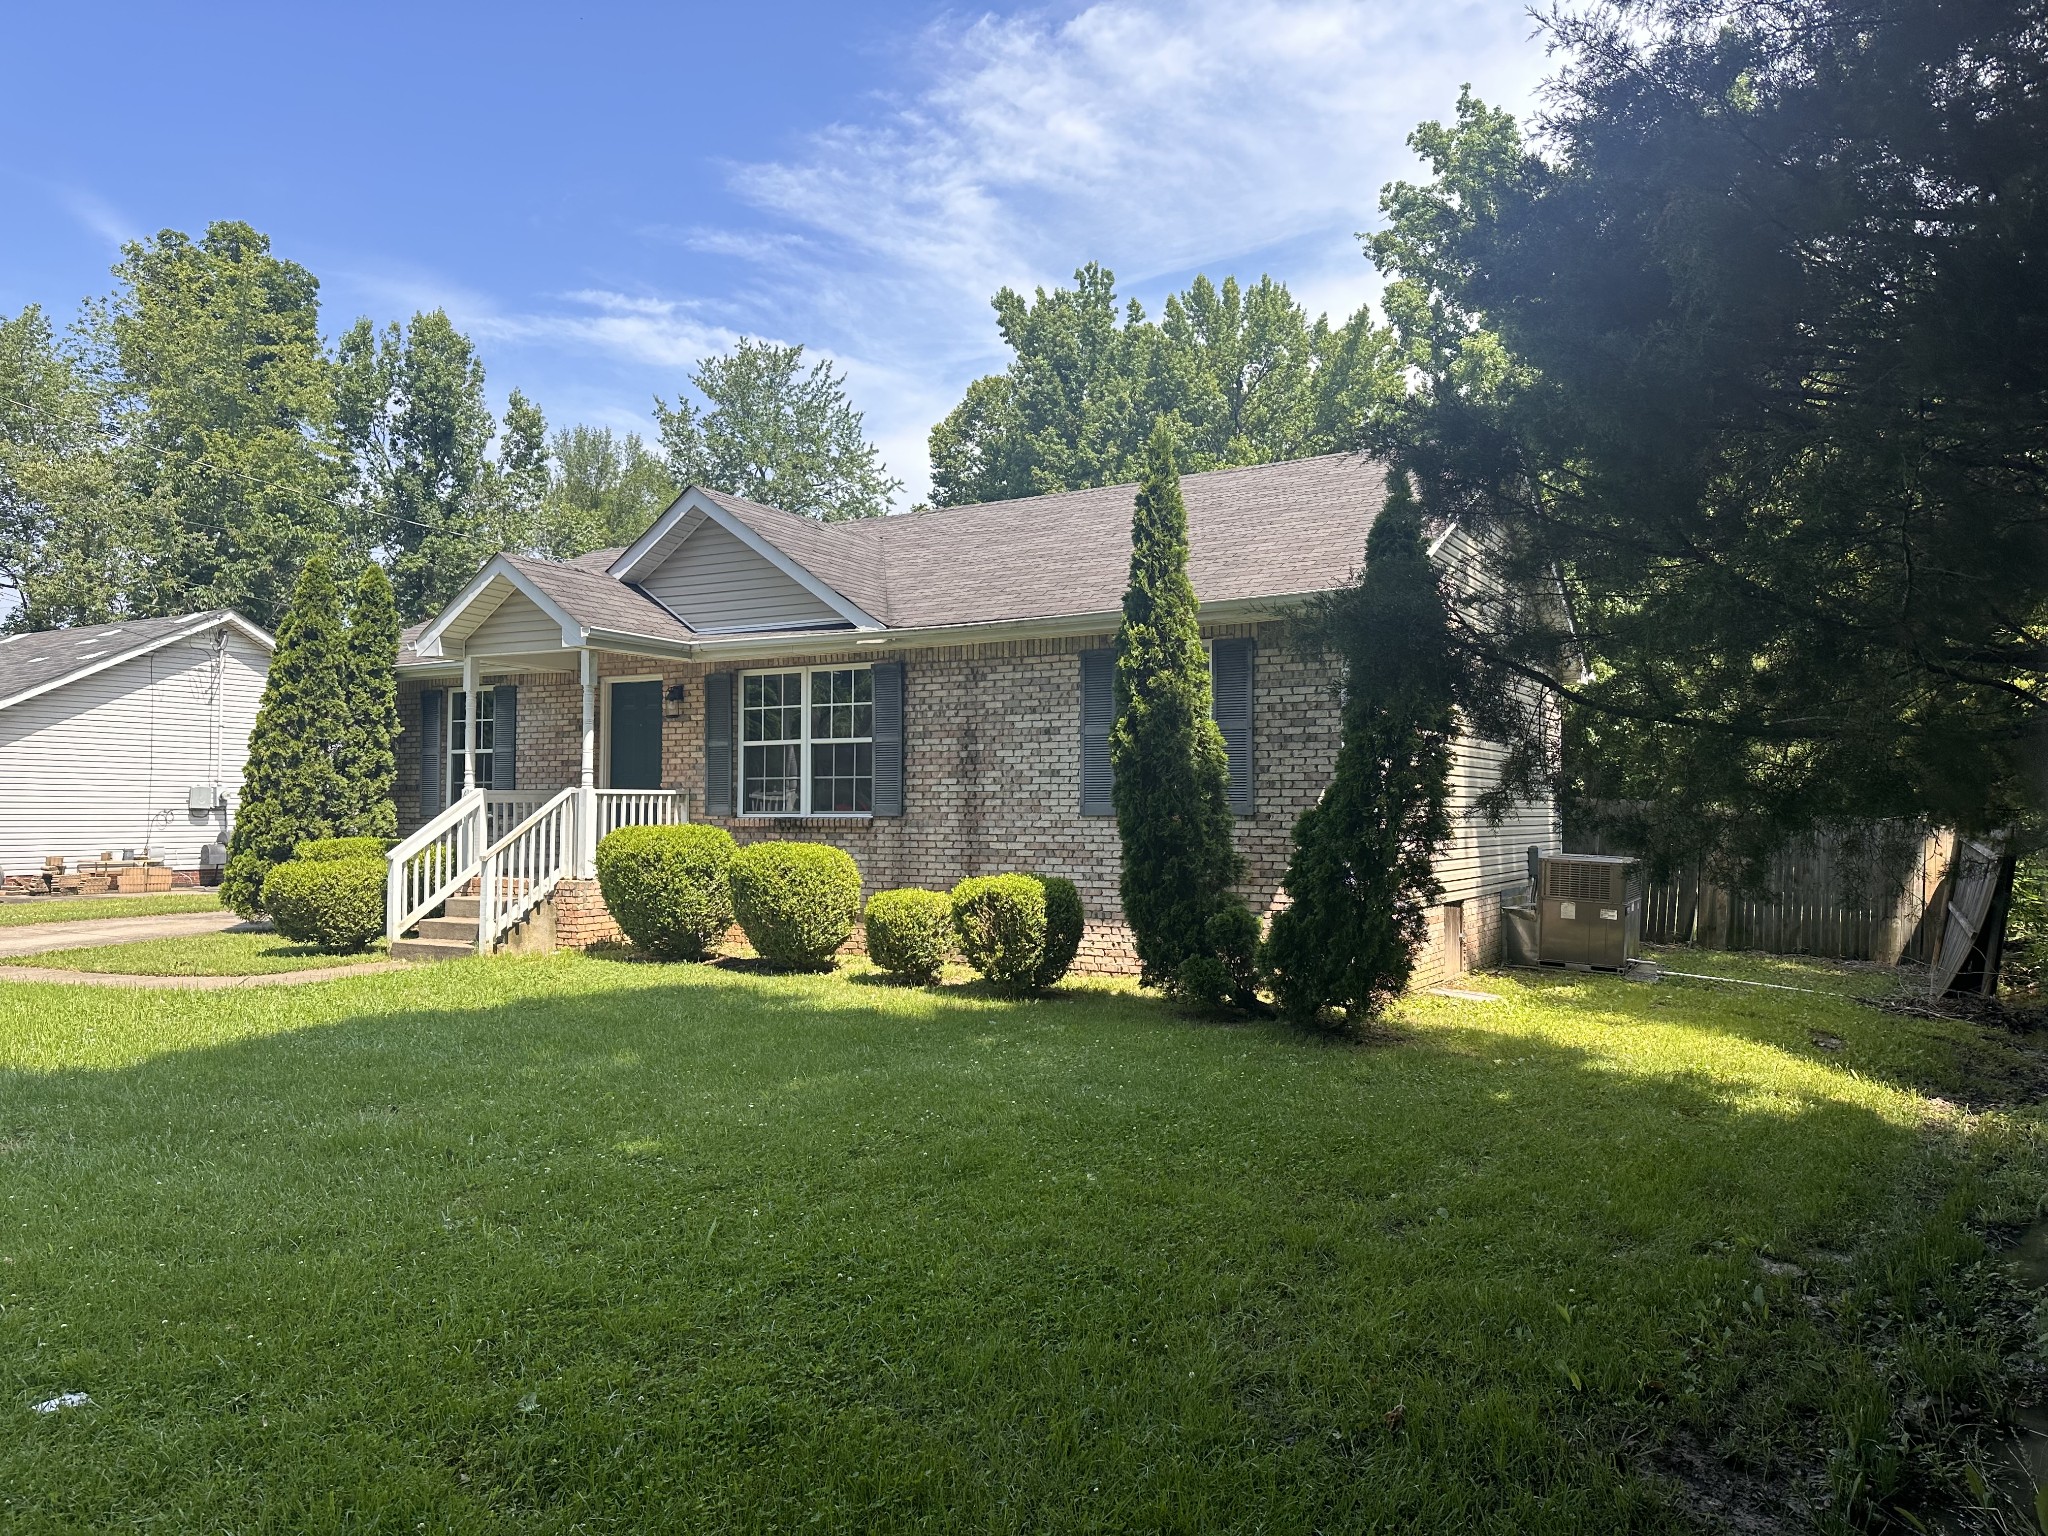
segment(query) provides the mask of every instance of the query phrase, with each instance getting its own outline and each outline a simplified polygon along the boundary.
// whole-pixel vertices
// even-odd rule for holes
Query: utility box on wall
[[[1545,855],[1539,862],[1539,957],[1542,964],[1612,970],[1623,970],[1638,952],[1642,916],[1642,895],[1637,860],[1591,855]]]

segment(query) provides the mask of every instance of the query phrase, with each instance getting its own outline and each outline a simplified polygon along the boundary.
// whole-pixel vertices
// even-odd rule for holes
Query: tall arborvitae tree
[[[264,694],[253,726],[222,891],[222,902],[248,917],[260,913],[262,883],[271,866],[290,858],[298,841],[332,835],[345,800],[335,758],[345,732],[345,638],[337,588],[326,556],[316,555],[306,561],[279,629]]]
[[[1233,817],[1228,801],[1228,761],[1221,733],[1213,718],[1210,676],[1188,569],[1189,542],[1172,430],[1163,420],[1153,430],[1135,503],[1130,571],[1119,635],[1111,750],[1114,802],[1122,847],[1121,896],[1147,985],[1173,985],[1183,961],[1209,951],[1208,926],[1243,867],[1232,843]]]
[[[396,773],[395,741],[399,731],[395,670],[400,630],[392,589],[382,569],[372,563],[364,568],[351,596],[343,663],[346,715],[336,766],[341,800],[335,819],[338,835],[392,837],[397,831],[393,795]]]
[[[1385,505],[1368,533],[1366,569],[1357,584],[1326,597],[1305,621],[1305,641],[1338,657],[1344,682],[1342,737],[1333,783],[1296,824],[1286,887],[1293,903],[1274,917],[1265,952],[1275,995],[1290,1016],[1309,1022],[1339,1007],[1353,1023],[1369,1018],[1405,988],[1426,929],[1427,910],[1442,894],[1432,866],[1451,829],[1448,782],[1459,675],[1442,594],[1422,539],[1419,515],[1404,472],[1395,471]]]

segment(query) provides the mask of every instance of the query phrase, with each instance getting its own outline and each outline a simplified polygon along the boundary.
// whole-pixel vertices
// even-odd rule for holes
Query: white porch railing
[[[394,941],[461,889],[477,874],[484,850],[489,846],[487,792],[470,790],[387,853],[386,937]]]
[[[589,790],[573,786],[554,793],[474,791],[465,794],[391,850],[387,856],[386,932],[395,941],[476,880],[479,893],[478,952],[489,953],[507,932],[552,893],[564,877],[593,877],[595,845],[605,834],[624,826],[678,824],[688,820],[688,793],[677,790]]]
[[[671,789],[603,789],[597,791],[597,840],[624,826],[681,824],[688,821],[688,796],[686,791]]]
[[[582,798],[578,788],[570,786],[548,800],[483,853],[479,873],[480,902],[477,946],[479,954],[489,954],[501,937],[550,895],[576,864],[581,843],[577,835]]]

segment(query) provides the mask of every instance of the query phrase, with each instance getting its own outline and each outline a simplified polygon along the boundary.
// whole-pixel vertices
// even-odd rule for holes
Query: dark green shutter
[[[1084,651],[1079,654],[1081,686],[1080,732],[1080,813],[1085,816],[1113,816],[1113,781],[1109,739],[1115,712],[1115,650],[1106,648]]]
[[[873,730],[872,766],[873,770],[872,812],[877,816],[896,817],[904,813],[904,762],[905,758],[904,701],[905,666],[901,661],[879,662],[872,668]]]
[[[730,672],[709,673],[704,680],[704,704],[705,814],[716,816],[735,815],[736,744],[734,739],[735,707],[735,674]]]
[[[494,719],[492,769],[492,788],[498,792],[518,789],[516,765],[517,735],[517,686],[506,684],[493,687]]]
[[[421,717],[420,770],[420,810],[422,823],[429,820],[441,810],[442,777],[441,773],[444,751],[443,722],[445,694],[439,689],[422,690],[419,697]]]
[[[1249,638],[1218,639],[1213,642],[1213,713],[1224,738],[1229,765],[1229,801],[1234,814],[1248,817],[1255,812],[1254,779],[1255,759],[1253,739],[1255,660],[1255,642]]]

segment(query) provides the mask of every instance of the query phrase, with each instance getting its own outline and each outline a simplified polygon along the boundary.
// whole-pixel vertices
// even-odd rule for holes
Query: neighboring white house
[[[0,874],[36,874],[53,855],[74,867],[79,860],[144,851],[176,870],[198,870],[205,845],[226,842],[241,788],[248,738],[262,694],[274,644],[271,636],[232,612],[215,612],[0,637]]]

